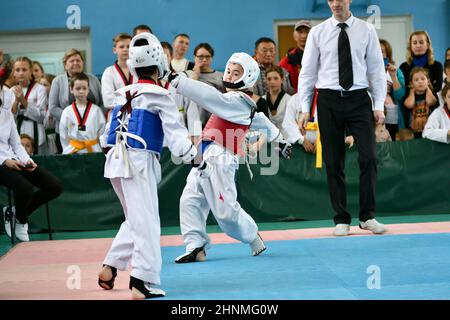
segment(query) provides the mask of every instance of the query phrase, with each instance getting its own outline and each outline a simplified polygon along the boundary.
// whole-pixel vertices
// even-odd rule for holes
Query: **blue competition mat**
[[[187,264],[174,264],[174,259],[184,252],[184,247],[162,247],[163,264],[161,288],[166,291],[166,300],[300,300],[359,299],[450,299],[450,233],[435,234],[395,235],[278,241],[266,242],[268,249],[257,257],[251,256],[249,244],[216,244],[207,253],[207,261]]]

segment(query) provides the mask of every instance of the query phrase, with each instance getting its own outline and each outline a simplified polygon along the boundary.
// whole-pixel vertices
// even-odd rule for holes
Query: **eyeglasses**
[[[208,60],[213,56],[197,56],[195,57],[201,60]]]

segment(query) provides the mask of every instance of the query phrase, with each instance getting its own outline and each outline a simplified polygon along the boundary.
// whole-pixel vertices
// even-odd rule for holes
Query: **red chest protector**
[[[249,129],[250,125],[243,125],[230,122],[219,117],[213,114],[211,116],[206,124],[202,133],[202,141],[213,141],[223,146],[235,154],[244,155],[244,153],[241,147],[244,140],[246,134]]]

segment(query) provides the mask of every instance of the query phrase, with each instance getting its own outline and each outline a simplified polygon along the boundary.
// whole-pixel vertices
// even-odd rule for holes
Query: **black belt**
[[[363,95],[367,93],[367,88],[362,88],[364,89],[358,89],[350,91],[342,90],[322,89],[318,89],[318,93],[320,94],[321,93],[335,96],[343,98],[349,97],[353,97]]]

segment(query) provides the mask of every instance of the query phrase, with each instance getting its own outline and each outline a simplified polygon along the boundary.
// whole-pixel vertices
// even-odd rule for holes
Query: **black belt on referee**
[[[323,89],[318,89],[319,95],[320,93],[327,94],[343,98],[350,97],[352,97],[362,95],[367,93],[367,88],[362,88],[364,89],[358,89],[349,91],[345,90],[341,90]]]

